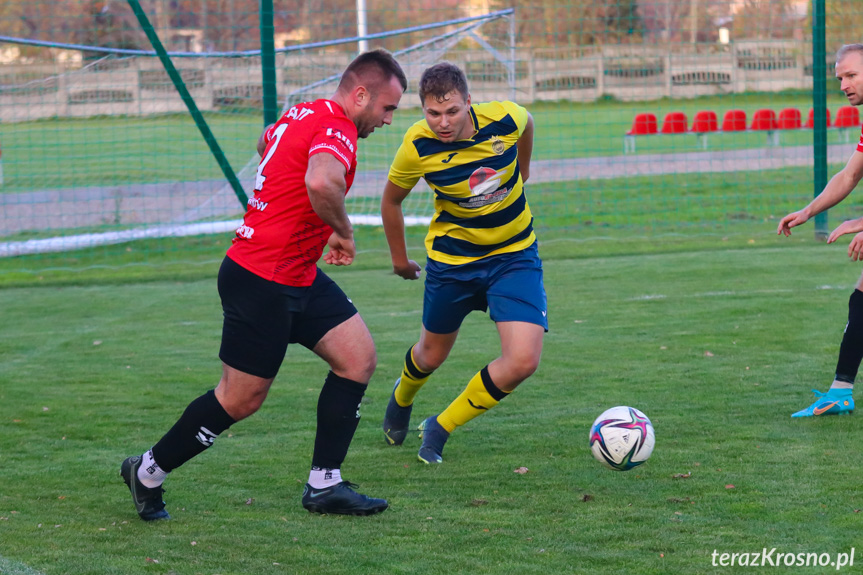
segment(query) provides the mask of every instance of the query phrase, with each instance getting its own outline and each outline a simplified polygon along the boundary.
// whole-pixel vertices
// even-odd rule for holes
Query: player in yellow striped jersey
[[[387,407],[383,428],[388,443],[399,446],[406,437],[414,398],[421,387],[445,360],[454,346],[463,319],[473,310],[488,311],[499,332],[502,354],[476,373],[459,396],[438,415],[427,418],[420,425],[422,444],[417,457],[425,463],[442,463],[442,450],[452,431],[493,407],[537,370],[547,327],[547,309],[541,260],[538,255],[532,217],[523,188],[528,176],[533,145],[534,121],[526,109],[510,101],[472,104],[465,74],[452,63],[442,62],[424,71],[418,88],[425,118],[409,128],[391,166],[380,207],[395,274],[410,281],[421,277],[421,267],[407,256],[402,202],[422,177],[434,192],[435,212],[426,239],[427,259],[422,326],[419,341],[407,351],[404,366]]]

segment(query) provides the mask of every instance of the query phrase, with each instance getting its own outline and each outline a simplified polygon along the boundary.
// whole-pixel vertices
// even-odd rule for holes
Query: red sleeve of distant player
[[[861,137],[859,143],[858,141],[857,151],[859,152],[863,152],[863,128],[861,128]]]
[[[350,172],[356,161],[357,137],[357,131],[355,125],[347,117],[340,115],[326,116],[319,122],[316,133],[312,138],[309,151],[309,156],[324,152],[329,153],[341,161],[345,167],[346,171]]]

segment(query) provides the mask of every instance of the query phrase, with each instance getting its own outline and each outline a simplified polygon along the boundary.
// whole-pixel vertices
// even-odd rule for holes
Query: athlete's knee
[[[517,380],[522,381],[533,375],[538,368],[540,361],[540,353],[519,353],[505,359],[508,370],[512,377]]]
[[[220,396],[217,392],[217,398],[224,409],[234,420],[239,421],[250,416],[259,410],[267,396],[267,390],[255,389],[257,390],[246,390],[242,393],[235,393],[227,394]]]
[[[355,349],[349,356],[342,356],[336,361],[330,362],[330,369],[338,376],[354,381],[365,384],[369,382],[376,369],[377,363],[377,356],[374,346],[370,346],[362,349]]]
[[[352,368],[353,375],[348,378],[361,383],[368,383],[370,380],[376,369],[377,363],[377,357],[375,349],[373,347],[369,352],[362,356]]]
[[[413,349],[413,358],[416,365],[421,371],[428,373],[433,372],[441,366],[447,358],[449,353],[449,349],[423,343],[417,343]]]

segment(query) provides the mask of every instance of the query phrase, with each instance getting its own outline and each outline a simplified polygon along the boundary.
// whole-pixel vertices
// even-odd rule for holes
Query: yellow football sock
[[[455,428],[464,424],[497,405],[508,393],[501,390],[495,386],[490,377],[486,366],[470,380],[465,390],[437,417],[437,422],[450,434]]]
[[[399,385],[395,388],[394,395],[395,399],[399,406],[404,407],[412,404],[415,396],[423,385],[427,382],[432,372],[423,372],[417,367],[413,357],[413,347],[411,347],[406,354],[405,361]]]

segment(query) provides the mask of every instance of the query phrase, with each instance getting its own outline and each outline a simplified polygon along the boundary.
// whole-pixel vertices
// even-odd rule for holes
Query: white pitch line
[[[700,298],[723,297],[736,297],[754,295],[792,293],[800,290],[786,289],[765,289],[763,290],[733,291],[719,291],[703,292],[677,296],[680,299]],[[668,296],[661,294],[645,294],[642,295],[630,297],[625,301],[646,301],[667,299]],[[820,290],[829,289],[845,289],[840,286],[835,287],[827,286],[818,286],[812,289]]]
[[[24,564],[0,556],[0,574],[7,575],[44,575],[42,572],[34,570]]]

